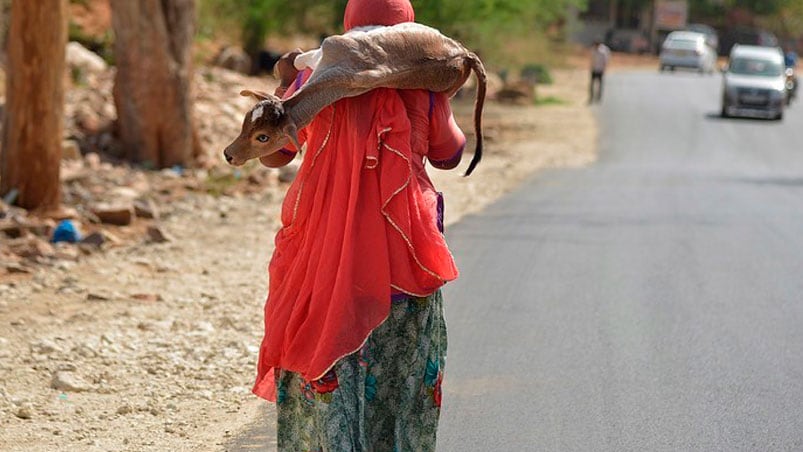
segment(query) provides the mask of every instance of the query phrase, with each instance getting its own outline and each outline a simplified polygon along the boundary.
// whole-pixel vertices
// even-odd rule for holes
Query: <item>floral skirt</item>
[[[437,292],[426,298],[407,298],[393,302],[389,318],[373,331],[360,351],[342,359],[320,380],[308,382],[295,373],[287,371],[277,372],[278,451],[311,451],[334,452],[367,451],[373,452],[420,451],[434,451],[441,401],[441,387],[446,355],[447,340],[441,292]]]

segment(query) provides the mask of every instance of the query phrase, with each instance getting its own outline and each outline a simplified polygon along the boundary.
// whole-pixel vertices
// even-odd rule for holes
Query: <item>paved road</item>
[[[586,169],[546,172],[478,216],[466,219],[451,230],[450,241],[462,271],[462,279],[448,288],[447,299],[450,340],[439,451],[738,451],[803,451],[803,105],[793,106],[784,122],[719,119],[719,76],[641,73],[610,76],[604,105],[598,111],[602,126],[600,162]]]
[[[449,231],[449,240],[462,271],[462,279],[446,288],[450,340],[439,451],[672,451],[803,450],[803,105],[793,106],[784,122],[719,119],[719,78],[691,74],[618,74],[607,80],[605,104],[597,109],[602,125],[600,162],[586,169],[545,172],[481,214],[466,219]],[[238,440],[230,450],[268,450],[264,427]]]

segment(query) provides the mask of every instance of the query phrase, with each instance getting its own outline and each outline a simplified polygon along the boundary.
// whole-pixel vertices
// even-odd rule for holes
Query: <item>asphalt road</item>
[[[464,219],[447,233],[462,276],[446,288],[449,349],[438,451],[803,451],[803,105],[793,105],[783,122],[719,119],[719,77],[685,73],[661,74],[644,72],[609,76],[603,105],[596,107],[602,126],[599,163],[584,169],[546,171],[481,214]],[[259,425],[229,445],[228,450],[271,450],[272,426]]]
[[[546,172],[479,215],[465,219],[450,230],[449,241],[462,272],[461,279],[447,288],[446,299],[450,338],[439,451],[803,451],[803,105],[793,105],[783,122],[719,119],[720,77],[689,74],[638,73],[610,76],[603,105],[597,108],[602,128],[599,163],[584,169]]]

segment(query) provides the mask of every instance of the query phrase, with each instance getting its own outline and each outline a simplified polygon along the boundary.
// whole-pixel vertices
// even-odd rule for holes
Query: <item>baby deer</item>
[[[256,91],[242,91],[241,95],[254,96],[259,102],[245,115],[241,133],[224,151],[224,156],[230,164],[238,166],[251,159],[275,153],[291,142],[299,148],[297,131],[310,123],[316,114],[329,105],[343,98],[354,97],[377,88],[420,89],[454,94],[474,71],[478,80],[474,112],[474,123],[476,138],[475,152],[465,175],[470,175],[481,159],[483,142],[481,119],[486,90],[486,75],[484,67],[478,56],[456,41],[445,36],[435,29],[416,23],[406,23],[387,27],[375,27],[352,30],[345,34],[325,38],[320,49],[303,55],[306,59],[319,60],[307,83],[289,98],[284,101],[273,95]]]

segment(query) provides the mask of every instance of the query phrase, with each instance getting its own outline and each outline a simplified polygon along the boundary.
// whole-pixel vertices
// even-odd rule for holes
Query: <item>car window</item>
[[[734,58],[729,65],[729,71],[734,74],[741,75],[770,76],[780,76],[783,72],[782,64],[771,61],[757,58]]]
[[[666,41],[665,47],[674,49],[693,50],[697,48],[697,40],[681,39],[671,39]]]

